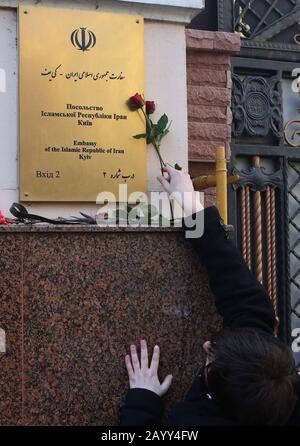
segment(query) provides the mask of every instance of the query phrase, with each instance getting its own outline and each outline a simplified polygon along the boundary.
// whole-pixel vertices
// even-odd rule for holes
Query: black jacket
[[[275,314],[268,294],[248,268],[241,254],[229,238],[216,207],[212,206],[204,210],[204,233],[201,238],[191,239],[199,255],[201,261],[207,270],[210,286],[215,296],[215,301],[217,309],[224,319],[224,326],[245,328],[249,327],[258,329],[273,335],[275,320]],[[188,394],[183,402],[175,404],[171,411],[167,422],[168,426],[190,426],[235,425],[235,422],[225,418],[213,400],[208,393],[202,376],[197,376]],[[161,398],[151,391],[143,389],[130,389],[126,397],[125,402],[120,411],[120,422],[122,426],[148,426],[161,424],[163,409],[163,402]],[[290,425],[300,425],[300,376],[297,391],[299,396],[298,403],[290,421]]]

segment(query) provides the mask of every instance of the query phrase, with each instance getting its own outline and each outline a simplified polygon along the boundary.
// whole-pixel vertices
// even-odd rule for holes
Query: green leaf
[[[138,139],[146,138],[147,134],[146,136],[146,133],[141,133],[143,134],[138,134],[133,136],[133,138]]]
[[[167,126],[168,122],[168,118],[166,114],[165,114],[161,116],[161,117],[158,121],[156,125],[156,129],[158,133],[159,134],[163,133]]]
[[[149,135],[147,137],[146,143],[149,144],[153,143],[155,138],[153,137],[155,136]]]
[[[182,167],[176,163],[174,166],[175,169],[181,171],[182,169]]]

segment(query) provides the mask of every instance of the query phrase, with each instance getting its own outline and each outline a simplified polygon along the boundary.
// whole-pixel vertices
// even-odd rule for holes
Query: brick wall
[[[227,160],[230,156],[230,145],[232,116],[231,109],[231,56],[240,50],[240,36],[230,33],[195,30],[187,29],[186,33],[187,53],[187,74],[188,108],[189,144],[189,168],[192,176],[214,174],[215,164],[215,148],[220,145],[225,145]],[[211,188],[206,191],[206,205],[213,203],[215,199],[215,189]]]

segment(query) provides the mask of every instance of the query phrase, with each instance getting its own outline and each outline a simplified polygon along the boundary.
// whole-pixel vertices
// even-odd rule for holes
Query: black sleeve
[[[295,426],[300,426],[300,376],[299,376],[296,382],[295,388],[298,399],[296,406],[290,419],[288,425]]]
[[[224,229],[224,225],[217,208],[214,205],[199,212],[204,212],[204,232],[201,238],[191,239],[191,241],[198,253],[202,264],[206,267],[209,279],[210,286],[215,296],[215,301],[218,312],[224,317],[224,326],[237,327],[250,327],[262,329],[266,332],[273,334],[275,322],[275,315],[271,301],[266,291],[260,284],[248,268],[240,252],[229,238],[227,231]],[[195,219],[195,214],[189,218]]]
[[[158,395],[153,392],[146,389],[137,388],[129,390],[127,394],[123,405],[120,410],[120,426],[160,426],[163,412],[163,401]]]

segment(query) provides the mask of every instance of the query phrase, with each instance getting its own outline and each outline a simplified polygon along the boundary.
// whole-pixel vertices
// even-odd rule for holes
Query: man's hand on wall
[[[149,365],[147,344],[145,340],[141,340],[141,348],[140,361],[139,359],[135,345],[131,345],[130,350],[130,355],[126,355],[125,362],[129,377],[129,384],[131,389],[136,388],[141,388],[146,389],[155,393],[159,396],[163,396],[167,392],[171,385],[172,381],[172,375],[168,375],[161,384],[158,377],[158,372],[160,351],[159,346],[155,345],[150,366]]]

